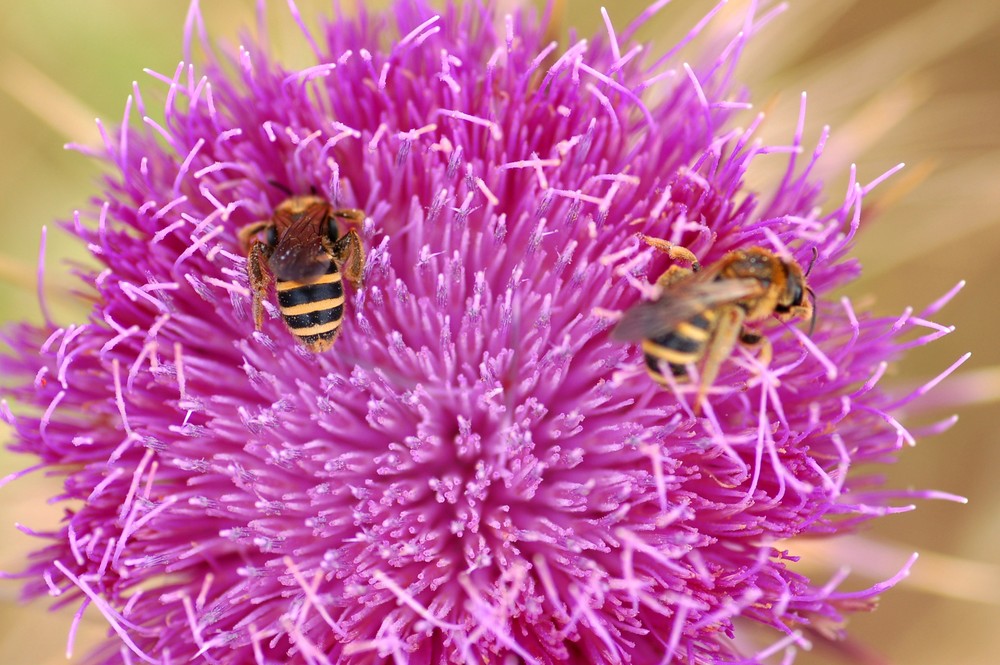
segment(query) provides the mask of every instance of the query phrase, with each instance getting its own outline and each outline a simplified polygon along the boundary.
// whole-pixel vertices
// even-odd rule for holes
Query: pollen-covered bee
[[[240,230],[239,239],[247,255],[247,271],[253,296],[253,313],[256,329],[260,331],[263,320],[263,303],[272,276],[276,284],[277,299],[284,321],[290,330],[306,348],[316,353],[328,350],[337,338],[343,318],[345,300],[341,274],[356,288],[360,288],[365,259],[364,250],[356,230],[352,228],[341,237],[338,223],[340,219],[359,225],[364,219],[364,212],[352,209],[334,209],[330,202],[317,196],[292,196],[277,206],[271,219],[252,223]],[[264,241],[257,237],[263,233]]]
[[[783,321],[799,318],[810,320],[810,332],[815,323],[813,295],[806,282],[806,274],[794,260],[781,258],[770,250],[760,247],[731,251],[703,270],[694,254],[684,248],[659,239],[643,236],[645,242],[674,260],[689,263],[690,269],[672,264],[656,281],[662,292],[656,300],[641,303],[627,310],[611,334],[614,339],[625,341],[640,341],[649,375],[659,384],[666,387],[670,384],[663,370],[664,364],[677,382],[688,379],[688,366],[692,363],[699,367],[699,384],[695,407],[700,407],[722,364],[738,343],[760,348],[760,359],[765,366],[771,361],[772,349],[768,338],[744,324],[761,321],[772,315]]]

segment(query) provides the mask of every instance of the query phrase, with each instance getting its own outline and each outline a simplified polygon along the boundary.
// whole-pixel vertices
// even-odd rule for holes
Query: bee
[[[761,321],[772,315],[782,321],[810,319],[810,335],[815,324],[814,294],[805,281],[812,265],[805,272],[794,260],[782,258],[766,248],[756,246],[726,253],[722,258],[703,269],[695,255],[687,249],[656,238],[641,236],[645,242],[674,260],[690,264],[690,269],[672,264],[656,281],[662,292],[657,299],[636,305],[626,311],[611,334],[613,338],[622,341],[639,341],[650,377],[661,386],[670,387],[664,366],[677,382],[686,381],[690,364],[699,365],[699,384],[695,407],[699,408],[725,360],[739,343],[759,349],[759,358],[765,366],[771,361],[773,351],[769,340],[758,331],[745,325]]]
[[[284,320],[291,333],[311,352],[318,353],[328,350],[336,340],[343,320],[345,298],[342,282],[342,275],[356,288],[360,288],[365,260],[363,245],[354,227],[340,236],[339,221],[361,224],[365,216],[362,211],[353,209],[334,209],[330,202],[317,196],[292,196],[278,205],[271,219],[251,223],[239,231],[239,240],[247,256],[247,271],[253,299],[253,316],[256,329],[260,331],[263,321],[263,302],[272,277],[275,282],[279,307]]]

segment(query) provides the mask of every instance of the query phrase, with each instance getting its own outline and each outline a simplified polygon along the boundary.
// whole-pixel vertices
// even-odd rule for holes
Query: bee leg
[[[672,259],[676,261],[681,261],[689,263],[693,272],[698,272],[701,266],[696,256],[688,249],[665,240],[645,235],[641,235],[642,240],[658,251],[665,253]]]
[[[693,270],[685,268],[675,265],[671,265],[657,280],[657,285],[661,287],[667,287],[679,281],[689,277],[693,274]]]
[[[270,249],[264,242],[255,241],[249,251],[247,258],[247,273],[252,296],[252,310],[256,330],[260,330],[263,322],[263,302],[270,279],[270,274],[266,267]]]
[[[769,366],[773,356],[773,348],[770,341],[767,337],[756,331],[744,327],[740,334],[739,341],[746,346],[757,349],[759,362],[765,367]]]
[[[704,401],[708,390],[712,385],[717,377],[723,361],[731,354],[740,336],[746,316],[745,312],[741,307],[734,305],[729,305],[719,309],[716,328],[708,342],[699,380],[699,384],[695,406],[696,413]]]
[[[365,253],[359,237],[355,229],[351,229],[332,246],[332,252],[340,267],[345,278],[353,284],[355,288],[360,288],[365,261]]]

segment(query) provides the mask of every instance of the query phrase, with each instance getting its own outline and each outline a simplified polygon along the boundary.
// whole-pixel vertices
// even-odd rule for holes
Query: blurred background
[[[772,144],[787,144],[793,132],[800,90],[810,93],[805,145],[811,146],[825,123],[834,130],[821,167],[831,200],[841,200],[850,163],[857,162],[860,182],[868,182],[900,161],[909,165],[872,198],[881,211],[858,238],[857,251],[866,273],[846,291],[853,298],[870,298],[877,313],[893,316],[912,304],[918,311],[964,278],[969,285],[935,320],[959,328],[956,333],[908,355],[887,380],[901,391],[934,377],[967,350],[973,359],[912,411],[905,424],[919,424],[958,410],[962,418],[947,434],[923,439],[889,470],[888,486],[938,489],[968,496],[969,505],[926,501],[914,512],[879,520],[857,537],[801,544],[816,562],[850,562],[853,573],[844,588],[858,589],[892,575],[912,551],[922,552],[911,576],[883,598],[879,611],[851,619],[852,636],[895,665],[996,665],[1000,657],[1000,427],[994,414],[1000,394],[1000,315],[994,282],[1000,269],[1000,3],[993,0],[794,0],[750,47],[737,76],[750,87],[756,108],[770,112],[760,136]],[[49,225],[45,290],[53,318],[61,324],[84,319],[85,311],[65,295],[73,285],[64,258],[83,258],[81,248],[55,226],[97,193],[101,164],[62,147],[67,142],[98,146],[95,116],[113,127],[119,120],[133,80],[149,85],[143,67],[171,74],[181,57],[181,38],[187,2],[136,3],[129,0],[89,0],[85,3],[0,3],[0,143],[6,156],[0,163],[0,320],[41,320],[35,277],[42,226]],[[63,664],[72,611],[48,613],[43,602],[18,604],[18,583],[0,581],[0,664]],[[35,543],[14,528],[15,521],[39,529],[57,524],[61,509],[44,504],[57,490],[57,480],[31,476],[0,490],[0,570],[16,572]],[[674,0],[640,35],[661,49],[673,44],[713,4],[706,0]],[[218,39],[236,42],[239,29],[253,24],[253,1],[215,0],[201,4],[208,24]],[[274,47],[288,63],[305,64],[306,55],[283,1],[270,6]],[[566,0],[566,20],[586,35],[603,28],[598,0]],[[83,617],[72,662],[78,662],[107,626],[93,608]],[[622,30],[646,2],[604,0],[615,26]],[[845,662],[836,652],[819,645],[795,661],[803,665],[832,665]],[[0,452],[0,477],[34,463]],[[306,17],[327,10],[328,2],[298,0]],[[824,580],[832,568],[809,571]]]

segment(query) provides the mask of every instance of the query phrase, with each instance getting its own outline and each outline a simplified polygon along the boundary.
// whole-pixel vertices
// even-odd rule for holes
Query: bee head
[[[806,282],[805,275],[796,263],[782,261],[786,274],[785,286],[781,291],[774,309],[776,316],[783,321],[794,319],[810,319],[810,335],[815,324],[814,294]]]
[[[337,242],[339,238],[339,229],[337,219],[334,215],[328,215],[326,219],[326,232],[328,241],[332,244]]]

